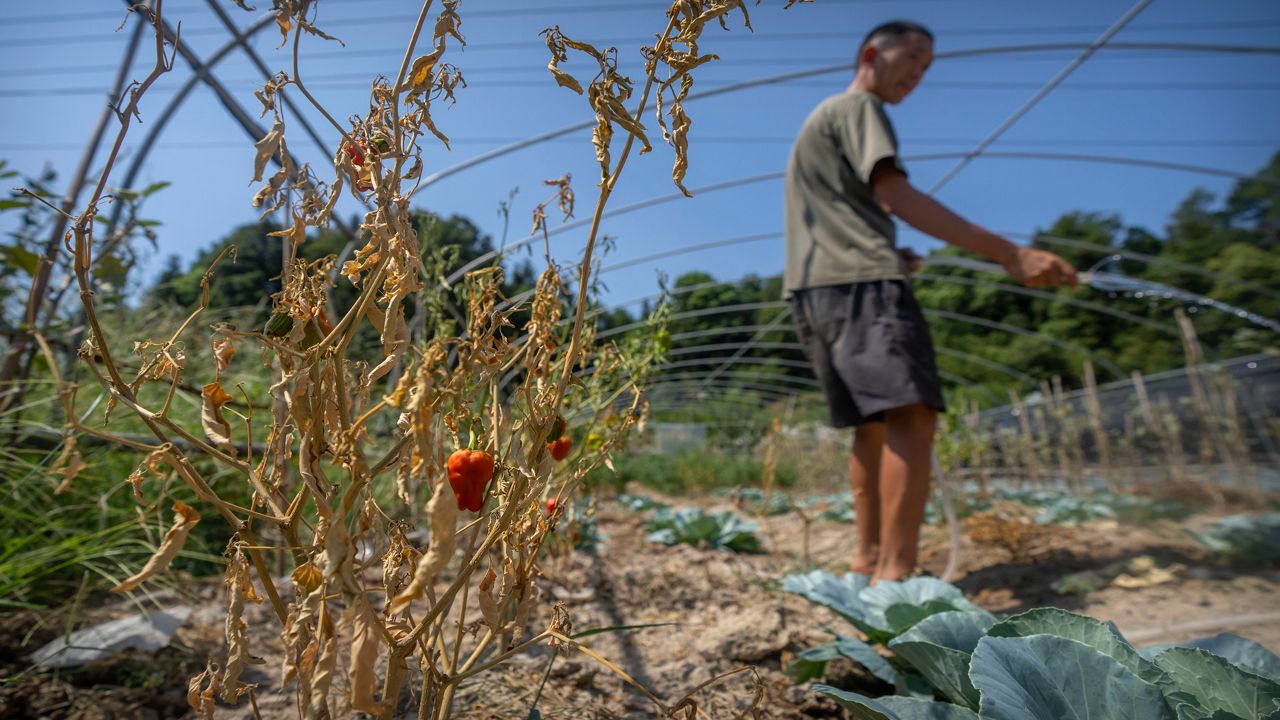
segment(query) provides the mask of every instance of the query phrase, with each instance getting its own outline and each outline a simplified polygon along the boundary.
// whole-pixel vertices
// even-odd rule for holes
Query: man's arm
[[[959,216],[937,201],[913,187],[905,175],[892,165],[892,161],[880,161],[871,172],[871,184],[877,199],[891,212],[918,230],[955,246],[981,254],[1002,265],[1015,280],[1030,287],[1054,287],[1064,284],[1074,287],[1078,284],[1076,271],[1069,263],[1052,253],[1019,246]]]

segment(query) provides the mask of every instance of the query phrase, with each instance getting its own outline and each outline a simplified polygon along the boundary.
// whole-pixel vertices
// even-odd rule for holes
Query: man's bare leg
[[[853,444],[849,465],[858,540],[852,567],[853,572],[870,576],[875,573],[880,558],[881,526],[881,500],[878,488],[881,469],[881,457],[885,439],[885,425],[879,421],[855,427]]]
[[[916,568],[919,535],[928,495],[932,445],[936,428],[936,410],[920,403],[886,411],[884,452],[880,464],[879,485],[881,533],[879,560],[872,581],[881,579],[899,581],[908,577]]]

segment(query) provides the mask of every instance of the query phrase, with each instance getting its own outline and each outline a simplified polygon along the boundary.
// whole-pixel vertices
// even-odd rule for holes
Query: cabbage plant
[[[761,543],[756,534],[758,527],[754,522],[741,519],[729,512],[705,513],[701,509],[689,507],[676,510],[659,510],[645,524],[651,532],[647,537],[648,541],[671,545],[682,544],[747,553],[761,551]]]
[[[1223,555],[1236,562],[1247,564],[1268,564],[1280,559],[1280,512],[1258,515],[1234,515],[1220,519],[1204,531],[1195,534],[1202,544],[1215,553]]]
[[[1001,620],[971,606],[954,587],[928,577],[868,587],[864,577],[850,574],[841,578],[821,572],[787,578],[783,587],[833,609],[893,654],[886,659],[864,643],[836,647],[828,655],[849,657],[883,678],[891,671],[899,678],[898,695],[874,698],[825,685],[815,685],[813,689],[832,698],[862,720],[966,720],[977,717],[998,720],[1060,720],[1064,718],[1124,718],[1128,720],[1280,720],[1280,658],[1252,641],[1227,633],[1178,645],[1138,649],[1129,644],[1114,625],[1055,608],[1039,608]],[[911,673],[924,677],[934,691],[922,694],[915,684],[900,681]],[[868,649],[877,656],[868,663],[859,659]]]

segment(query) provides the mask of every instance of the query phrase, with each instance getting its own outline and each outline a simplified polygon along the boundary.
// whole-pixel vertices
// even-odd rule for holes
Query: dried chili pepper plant
[[[451,101],[466,81],[444,58],[449,43],[464,43],[458,0],[441,1],[428,52],[412,60],[433,2],[424,2],[397,77],[373,82],[368,109],[341,124],[314,99],[299,73],[300,44],[305,36],[323,37],[312,0],[276,0],[277,25],[293,52],[292,71],[279,73],[257,94],[273,126],[257,145],[254,206],[291,218],[280,236],[287,262],[268,325],[260,332],[216,325],[209,338],[213,367],[192,367],[183,352],[207,303],[216,268],[206,271],[204,300],[171,337],[137,343],[143,366],[132,378],[123,375],[95,311],[92,280],[93,220],[114,153],[89,204],[73,225],[74,262],[91,333],[78,354],[110,397],[110,406],[127,408],[152,432],[155,442],[139,442],[75,420],[69,429],[121,443],[143,453],[136,480],[171,467],[204,506],[174,503],[175,523],[153,559],[117,590],[129,589],[166,570],[193,526],[210,507],[227,522],[225,652],[190,682],[189,699],[199,715],[209,717],[216,699],[234,704],[254,691],[241,677],[264,630],[247,626],[246,604],[268,602],[280,624],[282,683],[295,688],[300,717],[323,718],[359,711],[388,719],[411,697],[420,717],[447,718],[458,686],[537,643],[594,656],[634,684],[629,676],[571,639],[568,611],[557,604],[542,632],[526,631],[542,601],[538,591],[539,553],[585,476],[604,463],[644,416],[640,384],[661,355],[656,342],[597,343],[586,313],[599,220],[635,138],[650,149],[641,120],[651,87],[658,85],[662,129],[677,151],[673,179],[679,186],[687,163],[685,100],[693,69],[715,57],[697,55],[697,38],[708,21],[745,8],[742,0],[680,0],[670,5],[667,27],[643,53],[647,78],[636,112],[626,109],[633,82],[618,72],[617,52],[570,40],[556,28],[545,31],[557,83],[582,92],[578,81],[559,67],[572,49],[591,57],[599,67],[586,95],[598,122],[593,141],[603,178],[573,296],[566,290],[561,269],[548,264],[527,304],[502,297],[500,266],[471,272],[456,290],[458,333],[429,310],[453,302],[433,271],[440,249],[420,247],[408,206],[423,172],[419,141],[448,139],[431,119],[432,102]],[[316,106],[340,136],[329,183],[290,157],[279,97],[295,89]],[[326,226],[344,188],[369,208],[360,227],[361,244],[348,259],[301,260],[296,253],[310,229]],[[168,399],[187,377],[203,385],[199,430],[170,415]],[[220,380],[231,365],[257,365],[274,380],[257,398],[241,387],[242,404]],[[117,151],[148,85],[170,67],[156,2],[156,69],[122,108]],[[229,470],[253,492],[247,507],[230,502],[209,480],[210,469]],[[689,696],[668,704],[641,687],[664,718],[697,707]],[[357,332],[374,330],[380,343],[372,361],[353,352]],[[330,291],[341,281],[359,290],[349,306],[335,307]],[[566,178],[555,182],[560,210],[571,215],[573,197]],[[628,136],[616,160],[611,149],[616,128]],[[286,582],[268,570],[272,565],[293,568]],[[65,387],[66,408],[74,408],[74,386]]]

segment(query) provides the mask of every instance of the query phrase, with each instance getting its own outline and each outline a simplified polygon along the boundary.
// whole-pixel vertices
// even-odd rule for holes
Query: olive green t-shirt
[[[785,179],[785,253],[784,294],[789,297],[795,289],[907,277],[897,252],[895,223],[876,200],[870,184],[871,171],[878,161],[889,159],[901,171],[896,135],[878,97],[870,93],[854,91],[827,98],[813,111],[802,126],[791,152]]]

